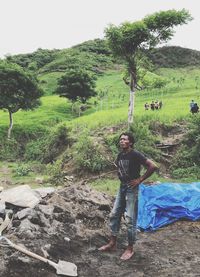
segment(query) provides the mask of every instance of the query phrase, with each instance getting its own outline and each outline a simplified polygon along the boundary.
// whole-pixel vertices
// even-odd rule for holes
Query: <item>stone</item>
[[[0,194],[0,207],[6,203],[4,202],[8,203],[18,206],[26,208],[28,207],[32,208],[36,206],[39,202],[41,198],[40,197],[35,195],[34,191],[27,185],[22,185],[6,190],[2,191]]]

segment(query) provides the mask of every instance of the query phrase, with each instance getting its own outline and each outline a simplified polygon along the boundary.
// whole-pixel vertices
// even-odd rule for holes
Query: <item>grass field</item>
[[[127,121],[127,114],[129,94],[129,89],[122,80],[122,74],[118,71],[107,71],[104,75],[99,77],[97,81],[97,86],[98,96],[89,100],[90,108],[83,113],[81,117],[71,113],[71,103],[66,99],[52,94],[56,86],[56,80],[61,73],[47,73],[40,76],[40,80],[46,80],[42,85],[46,95],[41,98],[42,105],[38,108],[32,111],[19,111],[13,115],[14,124],[13,131],[16,125],[27,126],[45,126],[49,127],[54,126],[60,122],[65,122],[71,126],[76,128],[81,126],[81,128],[85,126],[92,129],[107,125],[109,126]],[[200,93],[199,91],[200,69],[160,69],[158,73],[168,78],[168,83],[166,87],[161,89],[152,89],[136,92],[135,101],[135,117],[141,118],[141,120],[156,120],[164,122],[169,122],[186,119],[190,116],[189,109],[189,104],[192,99],[200,103]],[[144,111],[144,106],[145,102],[150,102],[158,99],[163,101],[163,108],[158,111]],[[4,111],[0,111],[0,126],[8,126],[9,123],[8,112]]]

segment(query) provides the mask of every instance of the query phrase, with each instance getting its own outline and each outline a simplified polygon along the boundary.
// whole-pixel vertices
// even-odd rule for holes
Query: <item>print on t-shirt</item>
[[[129,175],[129,160],[119,160],[118,167],[118,169],[119,179],[123,181],[126,181],[130,180]]]
[[[145,163],[147,159],[143,154],[135,150],[132,150],[127,153],[121,152],[118,155],[116,162],[116,164],[118,168],[118,176],[121,182],[124,183],[128,183],[132,180],[139,178],[140,176],[141,165],[145,166]]]

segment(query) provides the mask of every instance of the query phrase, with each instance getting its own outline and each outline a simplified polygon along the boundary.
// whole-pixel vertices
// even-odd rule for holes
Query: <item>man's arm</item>
[[[145,173],[141,176],[139,178],[135,179],[130,182],[131,186],[135,187],[136,186],[143,182],[145,180],[153,174],[153,172],[154,172],[158,169],[157,165],[152,161],[153,160],[147,159],[144,164],[144,165],[147,169]]]

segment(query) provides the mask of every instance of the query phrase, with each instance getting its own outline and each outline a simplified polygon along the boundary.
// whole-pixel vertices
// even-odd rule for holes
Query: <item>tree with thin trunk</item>
[[[37,81],[34,77],[17,65],[3,61],[0,64],[0,109],[4,109],[8,110],[10,123],[9,122],[8,135],[7,135],[10,140],[13,124],[13,113],[14,113],[21,109],[24,110],[31,110],[39,106],[40,102],[39,98],[42,96],[42,92],[39,88]]]
[[[139,68],[144,67],[146,62],[145,57],[145,52],[161,44],[166,42],[171,39],[174,33],[174,27],[180,25],[188,23],[192,18],[188,11],[184,9],[179,11],[173,10],[163,11],[157,12],[151,15],[146,16],[143,20],[131,23],[132,22],[123,22],[120,26],[116,26],[112,24],[108,26],[105,30],[105,35],[108,41],[109,46],[114,56],[119,58],[125,61],[129,75],[130,76],[129,80],[124,79],[125,83],[129,85],[130,89],[130,94],[128,116],[128,128],[130,128],[130,124],[133,122],[134,106],[134,97],[137,86]]]

